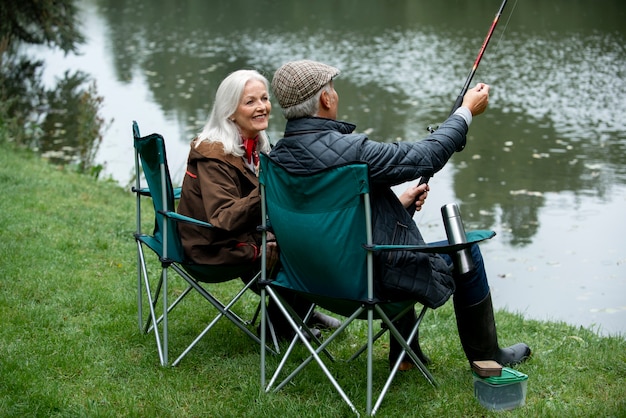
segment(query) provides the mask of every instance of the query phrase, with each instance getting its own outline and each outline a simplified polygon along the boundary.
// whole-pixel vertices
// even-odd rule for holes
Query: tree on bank
[[[73,0],[0,0],[0,64],[5,51],[9,50],[17,42],[57,47],[66,52],[77,52],[77,46],[85,41],[78,27],[77,10]]]
[[[84,41],[79,24],[79,11],[74,0],[0,0],[0,141],[9,141],[41,151],[53,162],[61,164],[73,163],[80,172],[92,169],[93,157],[102,139],[101,131],[104,127],[104,120],[98,115],[103,99],[98,96],[95,84],[88,75],[81,72],[66,73],[50,91],[41,84],[44,62],[32,58],[23,52],[26,46],[39,45],[62,50],[65,54],[78,52],[78,48]]]

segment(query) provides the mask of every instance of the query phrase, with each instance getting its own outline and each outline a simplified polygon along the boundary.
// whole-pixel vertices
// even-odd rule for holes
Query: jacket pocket
[[[405,244],[407,242],[408,226],[400,222],[396,222],[392,236],[390,244],[395,245]],[[399,259],[404,251],[389,251],[388,253],[386,262],[389,264],[395,264]]]

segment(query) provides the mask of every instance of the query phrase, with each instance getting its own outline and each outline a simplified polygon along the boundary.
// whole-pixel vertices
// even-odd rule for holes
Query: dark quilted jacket
[[[464,148],[468,126],[460,116],[452,116],[427,138],[417,142],[385,143],[369,140],[365,134],[354,134],[355,125],[340,121],[313,117],[290,120],[286,124],[285,137],[279,141],[270,153],[270,157],[291,172],[300,173],[311,173],[326,168],[352,162],[365,162],[369,166],[374,242],[380,244],[416,244],[425,242],[410,214],[402,205],[390,187],[425,175],[431,176],[442,168],[455,152]],[[450,268],[442,258],[435,254],[425,254],[409,252],[390,252],[377,257],[376,266],[377,294],[379,298],[391,300],[414,299],[432,308],[438,307],[445,303],[454,291],[455,287]]]

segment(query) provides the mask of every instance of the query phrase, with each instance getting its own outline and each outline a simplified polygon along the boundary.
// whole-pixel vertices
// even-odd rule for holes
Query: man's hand
[[[489,85],[483,83],[479,83],[473,88],[468,90],[464,96],[463,101],[461,105],[469,109],[473,116],[479,115],[485,111],[488,105],[489,95]]]
[[[425,184],[417,184],[408,188],[399,196],[399,200],[406,209],[409,209],[411,205],[414,205],[416,211],[420,211],[425,202],[430,188],[428,184],[424,183]]]

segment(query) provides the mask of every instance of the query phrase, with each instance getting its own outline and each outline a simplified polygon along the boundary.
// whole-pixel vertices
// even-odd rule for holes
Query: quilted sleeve
[[[463,118],[457,115],[453,115],[449,118],[433,133],[424,139],[416,142],[387,143],[372,141],[363,141],[360,153],[360,160],[368,163],[370,168],[370,178],[373,183],[393,185],[416,179],[422,176],[431,176],[443,168],[449,159],[455,152],[463,149],[466,143],[467,125]]]

